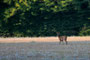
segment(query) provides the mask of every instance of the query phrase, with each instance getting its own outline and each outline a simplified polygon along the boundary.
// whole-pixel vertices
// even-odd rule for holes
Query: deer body
[[[60,36],[60,34],[61,33],[57,32],[57,35],[60,41],[59,44],[62,44],[60,43],[65,41],[67,45],[67,36]]]

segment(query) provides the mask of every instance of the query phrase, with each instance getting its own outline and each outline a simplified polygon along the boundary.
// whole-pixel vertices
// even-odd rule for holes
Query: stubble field
[[[73,37],[68,37],[68,45],[64,44],[66,43],[64,41],[63,43],[59,45],[59,41],[57,37],[39,37],[37,38],[38,37],[28,38],[30,37],[23,38],[25,37],[19,38],[0,38],[0,60],[90,60],[90,36],[82,37],[77,37],[71,36]]]

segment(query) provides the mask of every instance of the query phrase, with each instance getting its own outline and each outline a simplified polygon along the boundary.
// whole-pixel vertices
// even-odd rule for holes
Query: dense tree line
[[[0,0],[0,36],[4,36],[9,37],[7,36],[11,37],[15,36],[19,37],[24,36],[55,36],[57,31],[62,33],[60,34],[63,35],[90,35],[90,1],[88,0]]]

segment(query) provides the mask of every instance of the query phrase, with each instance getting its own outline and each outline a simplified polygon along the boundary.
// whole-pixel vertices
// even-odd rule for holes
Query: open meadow
[[[67,45],[64,43],[63,43],[59,45],[59,41],[57,37],[37,37],[39,38],[35,37],[29,38],[30,37],[14,38],[16,37],[12,38],[0,38],[0,60],[90,60],[90,36],[83,37],[79,37],[71,36],[73,37],[68,37],[68,45]]]

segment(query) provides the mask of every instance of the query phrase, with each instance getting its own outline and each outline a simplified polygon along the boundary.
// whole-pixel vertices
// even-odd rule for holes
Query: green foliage
[[[90,26],[86,26],[86,23],[80,32],[81,37],[82,36],[86,36],[90,35]]]
[[[81,31],[80,34],[82,36],[86,36],[90,35],[90,29],[86,29],[88,30]]]
[[[61,35],[90,35],[90,28],[88,28],[84,30],[83,29],[83,25],[86,24],[88,25],[85,27],[90,27],[90,1],[88,0],[0,0],[0,36],[18,36],[16,37],[25,36],[54,36],[56,35],[56,31],[62,32],[61,33]]]

